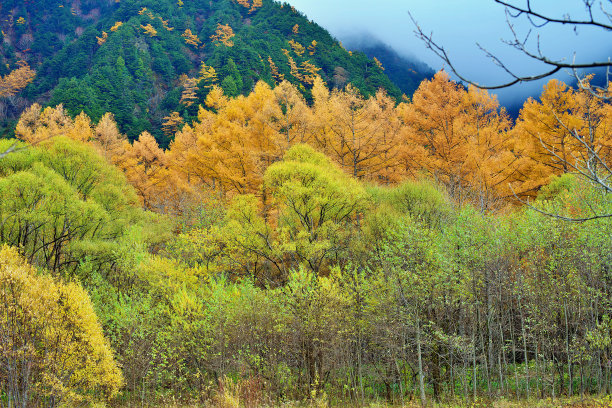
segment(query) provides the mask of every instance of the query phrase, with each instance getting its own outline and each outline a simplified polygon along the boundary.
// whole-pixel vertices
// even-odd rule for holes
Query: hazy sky
[[[415,56],[436,70],[442,68],[442,61],[424,46],[414,35],[414,26],[408,16],[409,10],[425,32],[433,32],[435,40],[447,49],[458,70],[480,84],[496,84],[509,78],[476,47],[477,41],[522,74],[539,73],[538,66],[510,47],[502,43],[502,39],[511,39],[512,35],[507,25],[504,8],[489,0],[286,0],[311,19],[328,29],[341,40],[362,32],[367,32],[393,47],[400,53]],[[575,51],[577,61],[585,62],[597,59],[607,59],[610,54],[611,34],[599,29],[580,28],[577,34],[569,27],[549,25],[532,33],[533,41],[540,34],[541,48],[545,54],[555,58],[573,60]],[[561,17],[568,12],[572,18],[586,17],[582,0],[532,0],[532,6],[550,14]],[[540,93],[543,82],[515,86],[509,89],[497,92],[502,103],[507,104],[519,97]],[[523,35],[529,30],[526,21],[511,20],[516,24],[516,30]],[[556,76],[568,81],[572,78],[565,72]],[[526,3],[521,0],[515,0],[518,6]]]

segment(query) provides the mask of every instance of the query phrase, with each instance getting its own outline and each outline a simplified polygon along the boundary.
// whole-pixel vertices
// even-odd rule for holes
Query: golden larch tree
[[[438,182],[446,186],[451,196],[460,201],[467,199],[481,200],[485,207],[489,207],[495,201],[494,197],[499,194],[507,195],[508,173],[516,163],[510,155],[505,155],[505,133],[509,127],[509,120],[504,112],[499,112],[499,106],[495,98],[486,93],[472,88],[468,91],[461,85],[451,81],[445,72],[439,71],[432,80],[423,81],[413,96],[412,102],[404,111],[404,120],[407,125],[403,139],[411,148],[407,150],[407,161],[413,164],[413,172],[424,170]]]
[[[312,123],[314,120],[311,110],[308,106],[301,93],[289,81],[282,81],[279,85],[274,88],[274,93],[275,101],[279,108],[275,111],[275,115],[270,117],[270,120],[275,129],[282,137],[279,141],[281,145],[279,151],[284,152],[292,145],[298,143],[305,143],[310,140]]]
[[[199,38],[194,34],[192,32],[188,27],[181,36],[185,39],[185,43],[188,44],[195,46],[196,48],[199,47],[201,42]]]
[[[104,30],[102,33],[102,37],[98,37],[96,36],[97,41],[98,45],[102,45],[107,41],[108,35]]]
[[[393,101],[381,90],[372,98],[364,98],[355,87],[349,84],[344,91],[336,89],[324,99],[317,98],[315,102],[315,115],[319,123],[315,139],[318,147],[343,168],[346,172],[354,177],[387,180],[391,177],[392,168],[399,164],[396,158],[398,141],[399,122],[395,113]]]
[[[180,103],[188,107],[192,105],[198,98],[196,93],[199,89],[197,85],[199,79],[195,78],[187,78],[183,85],[184,89],[181,96]]]
[[[234,43],[232,39],[235,35],[232,28],[227,24],[223,25],[219,23],[218,24],[215,34],[211,35],[211,39],[215,44],[217,46],[224,45],[229,47],[233,47]]]
[[[91,143],[97,151],[105,157],[107,161],[115,165],[118,165],[125,161],[125,156],[129,146],[129,143],[126,137],[120,133],[112,113],[105,113],[97,124],[94,129],[94,135]]]
[[[263,0],[252,0],[252,5],[249,11],[249,14],[252,13],[263,6]]]
[[[301,57],[304,53],[305,52],[305,48],[299,43],[295,41],[292,39],[290,39],[289,42],[290,45],[295,54]]]
[[[557,80],[552,80],[546,84],[538,101],[532,98],[525,103],[511,135],[512,150],[522,162],[522,171],[513,184],[518,195],[535,195],[539,188],[549,182],[551,177],[563,174],[587,171],[594,175],[606,165],[610,164],[612,136],[610,106],[598,95],[586,89],[576,90]]]
[[[268,57],[268,61],[270,68],[272,77],[276,82],[277,83],[281,83],[284,79],[284,74],[281,73],[280,74],[276,65],[270,56]]]
[[[15,132],[16,137],[31,144],[36,144],[53,137],[68,133],[74,123],[61,104],[54,108],[50,107],[43,109],[40,105],[35,103],[23,112],[17,124]]]
[[[204,89],[211,89],[215,85],[218,80],[218,76],[214,67],[206,65],[203,61],[200,67],[198,81],[204,81]]]
[[[309,46],[307,48],[309,52],[309,55],[314,55],[316,51],[317,44],[319,44],[315,41],[317,40],[313,40]]]
[[[376,65],[383,71],[385,70],[385,69],[382,63],[375,57],[373,57],[373,59]]]
[[[164,121],[162,125],[163,130],[166,135],[170,135],[176,133],[180,125],[183,123],[183,119],[178,112],[173,112],[168,116],[164,117]]]
[[[126,160],[121,166],[125,173],[128,180],[135,188],[145,208],[153,209],[154,205],[161,197],[167,189],[168,179],[168,173],[166,155],[164,151],[159,147],[154,137],[149,132],[143,132],[133,144],[126,155]]]
[[[26,62],[20,61],[18,64],[19,67],[3,77],[0,77],[0,98],[13,96],[16,94],[32,82],[36,74],[29,66]]]
[[[155,28],[149,23],[148,24],[140,26],[146,34],[150,36],[150,37],[154,37],[157,36],[157,32]]]
[[[116,32],[123,24],[123,22],[119,21],[117,21],[110,29],[111,32]]]

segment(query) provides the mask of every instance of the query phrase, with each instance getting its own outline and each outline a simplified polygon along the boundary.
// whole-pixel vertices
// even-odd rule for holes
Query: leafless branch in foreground
[[[17,150],[16,148],[17,144],[15,143],[3,152],[0,152],[0,159],[2,159],[9,154]]]
[[[533,205],[528,201],[520,197],[514,190],[511,185],[509,185],[510,189],[511,189],[516,200],[527,207],[541,214],[564,221],[582,223],[589,221],[600,219],[612,218],[612,213],[595,214],[591,216],[574,218],[561,215],[543,210]]]
[[[540,45],[540,37],[536,34],[535,42],[530,40],[537,30],[547,25],[560,25],[573,27],[576,34],[579,27],[589,27],[612,32],[612,12],[605,8],[612,4],[612,0],[585,0],[581,0],[586,12],[586,17],[582,19],[573,18],[568,14],[558,17],[546,14],[534,8],[531,0],[523,1],[524,6],[517,5],[516,1],[504,0],[492,0],[505,8],[507,25],[511,33],[511,39],[503,42],[532,60],[543,64],[542,71],[527,75],[521,74],[512,69],[505,61],[479,44],[476,44],[485,55],[511,79],[501,84],[483,85],[469,78],[458,70],[444,46],[434,40],[433,33],[426,33],[413,16],[408,13],[414,25],[417,37],[422,40],[426,47],[439,57],[453,74],[462,81],[482,89],[492,90],[506,88],[519,83],[536,81],[551,76],[564,69],[573,74],[580,89],[607,103],[612,100],[610,73],[612,62],[609,58],[600,61],[576,62],[575,54],[571,61],[554,59],[545,54]],[[574,157],[574,162],[569,161],[550,148],[541,140],[542,146],[553,156],[567,164],[575,174],[589,182],[606,195],[612,192],[612,167],[607,164],[594,146],[578,134],[576,130],[569,127],[553,112],[557,121],[578,143],[585,152],[583,158]],[[589,203],[593,216],[574,218],[548,212],[536,207],[517,195],[511,187],[514,196],[521,203],[538,212],[564,221],[583,222],[612,217],[612,213],[598,214]],[[592,85],[590,76],[583,75],[579,71],[594,68],[606,68],[605,86]],[[531,28],[524,37],[520,37],[513,22],[522,17],[527,18]]]
[[[531,75],[523,75],[516,72],[512,69],[500,58],[482,46],[478,46],[488,58],[510,76],[510,80],[500,84],[488,85],[482,85],[462,74],[456,67],[445,48],[434,40],[433,33],[426,33],[412,15],[408,13],[415,27],[415,35],[424,42],[426,47],[440,57],[453,73],[460,79],[479,88],[491,90],[505,88],[520,83],[534,81],[548,77],[564,69],[574,73],[580,84],[583,84],[578,71],[583,69],[596,68],[608,68],[612,66],[612,62],[608,59],[603,61],[596,61],[581,63],[575,61],[557,60],[549,57],[541,51],[539,37],[536,44],[535,50],[528,46],[528,41],[532,33],[531,29],[524,38],[519,37],[511,20],[521,17],[526,17],[534,30],[550,24],[573,26],[576,31],[578,27],[593,27],[607,31],[612,30],[612,11],[607,11],[602,1],[588,0],[581,0],[587,12],[588,18],[584,19],[575,19],[567,15],[560,18],[542,13],[533,8],[530,0],[526,0],[526,6],[519,6],[504,0],[492,0],[498,4],[504,6],[506,10],[506,22],[512,33],[512,40],[503,41],[511,47],[519,51],[531,59],[540,62],[545,66],[542,71]],[[605,20],[598,20],[594,14],[594,8],[597,4]],[[587,90],[593,90],[602,89],[590,86]]]

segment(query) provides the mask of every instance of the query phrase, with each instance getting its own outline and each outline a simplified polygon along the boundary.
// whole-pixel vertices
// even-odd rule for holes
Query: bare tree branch
[[[16,151],[20,149],[16,149],[17,143],[14,143],[7,149],[3,152],[0,152],[0,159],[2,159],[9,154],[15,151]]]
[[[527,201],[518,196],[511,185],[509,185],[512,192],[517,201],[518,201],[527,207],[541,214],[554,218],[565,221],[571,222],[582,223],[598,219],[612,218],[612,213],[598,214],[586,217],[575,218],[563,216],[558,214],[545,211],[533,205]]]
[[[523,15],[527,16],[535,27],[538,28],[550,23],[555,23],[564,25],[583,26],[592,26],[610,30],[612,30],[612,24],[600,22],[594,19],[592,9],[594,2],[587,0],[582,0],[585,6],[589,15],[589,20],[578,20],[570,18],[568,14],[563,18],[557,18],[535,11],[531,6],[531,2],[527,0],[527,7],[519,7],[507,1],[501,0],[495,0],[493,1],[505,7],[510,11],[514,11],[513,18],[517,18]],[[602,3],[600,2],[601,9],[604,14],[609,17],[609,14],[605,10]],[[532,20],[535,18],[542,20],[542,23],[537,24]]]
[[[574,19],[567,15],[562,18],[547,15],[532,8],[531,1],[528,0],[525,7],[518,6],[504,0],[492,0],[506,8],[506,22],[512,33],[513,39],[503,42],[519,51],[531,59],[544,64],[547,68],[537,74],[527,75],[520,74],[509,68],[507,64],[498,57],[480,45],[477,45],[484,53],[489,58],[513,79],[503,83],[494,85],[482,85],[462,74],[454,65],[445,48],[434,40],[433,33],[426,33],[420,26],[412,15],[408,13],[415,27],[415,35],[424,42],[425,46],[436,54],[460,80],[478,87],[478,88],[491,90],[505,88],[520,83],[534,81],[548,77],[564,69],[570,69],[579,78],[577,71],[582,69],[597,68],[610,68],[612,64],[611,60],[577,63],[574,59],[571,63],[564,60],[555,60],[545,55],[541,50],[539,36],[533,52],[527,45],[531,33],[531,29],[524,38],[520,39],[511,21],[522,16],[526,17],[534,29],[538,29],[548,24],[558,24],[574,26],[574,28],[585,26],[593,27],[605,30],[612,30],[612,13],[605,10],[604,5],[600,2],[601,11],[608,21],[606,22],[598,21],[593,14],[594,0],[582,0],[588,13],[588,19]]]

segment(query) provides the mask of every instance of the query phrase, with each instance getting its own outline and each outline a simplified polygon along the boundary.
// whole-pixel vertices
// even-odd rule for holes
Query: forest
[[[118,404],[157,404],[167,400],[249,407],[304,401],[320,406],[380,402],[400,404],[460,401],[485,406],[495,399],[530,400],[569,396],[598,398],[612,392],[611,247],[609,194],[578,171],[595,153],[601,160],[600,177],[605,179],[612,146],[610,105],[589,91],[574,89],[554,80],[547,84],[538,100],[529,99],[514,122],[487,92],[461,86],[441,72],[421,84],[412,99],[398,104],[383,91],[366,98],[353,87],[329,90],[320,78],[314,79],[311,104],[287,81],[273,88],[261,81],[248,96],[227,97],[220,86],[213,86],[195,121],[173,130],[172,144],[163,150],[148,131],[130,143],[109,112],[96,122],[83,113],[72,118],[63,107],[30,106],[14,129],[18,140],[0,140],[0,239],[3,243],[0,267],[2,362],[0,376],[2,406],[84,404],[105,400]]]
[[[174,112],[188,123],[197,118],[198,104],[203,104],[211,84],[220,85],[228,97],[249,94],[257,82],[263,81],[272,86],[285,80],[295,85],[306,98],[310,98],[309,90],[316,75],[332,85],[342,87],[349,82],[365,95],[373,95],[380,87],[399,102],[403,93],[411,95],[424,77],[431,77],[433,73],[409,64],[393,64],[384,52],[380,58],[389,63],[388,77],[380,61],[367,58],[365,54],[348,50],[325,30],[289,5],[270,0],[217,0],[213,1],[139,0],[104,1],[86,0],[72,3],[65,0],[3,0],[0,6],[0,37],[0,75],[6,75],[23,60],[38,73],[32,84],[17,96],[0,100],[0,135],[12,136],[15,124],[21,112],[34,102],[55,106],[61,103],[72,117],[84,111],[96,123],[107,112],[112,113],[120,130],[132,140],[144,131],[150,132],[164,148],[172,139],[162,126]],[[189,104],[183,103],[181,92],[186,87],[195,89]],[[394,78],[402,90],[389,77]]]
[[[2,35],[5,66],[0,73],[0,115],[10,137],[0,138],[0,408],[59,407],[479,407],[606,408],[612,406],[612,112],[610,89],[590,86],[591,75],[574,88],[554,78],[512,118],[488,91],[456,82],[443,69],[431,77],[420,73],[420,84],[408,96],[389,80],[380,60],[346,50],[326,32],[286,4],[257,0],[218,0],[201,7],[189,2],[83,1],[72,8],[47,0],[59,25],[34,13],[35,3],[7,0],[15,19]],[[78,35],[48,30],[46,47],[35,47],[43,25],[75,30],[86,20],[94,21]],[[61,75],[78,59],[84,64],[68,78]],[[254,56],[266,47],[276,53]],[[248,54],[250,63],[231,57]],[[24,35],[35,43],[17,44]]]

